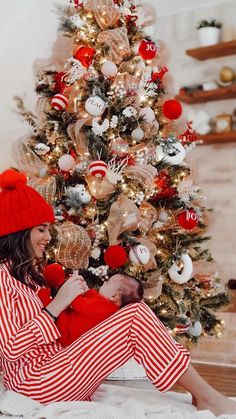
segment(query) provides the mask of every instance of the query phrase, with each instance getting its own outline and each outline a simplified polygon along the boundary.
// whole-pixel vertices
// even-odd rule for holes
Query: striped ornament
[[[62,94],[57,94],[52,98],[51,102],[51,106],[53,109],[62,111],[65,110],[68,104],[68,100],[67,97]]]
[[[98,178],[105,177],[106,175],[108,166],[107,165],[104,161],[100,160],[96,160],[91,163],[88,168],[90,174]]]

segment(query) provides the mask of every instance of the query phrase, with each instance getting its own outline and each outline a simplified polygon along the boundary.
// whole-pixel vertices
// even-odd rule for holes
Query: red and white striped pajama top
[[[188,351],[174,341],[154,314],[144,302],[131,304],[123,308],[109,318],[92,329],[66,348],[62,348],[57,340],[60,335],[58,329],[49,315],[42,308],[42,304],[37,295],[38,285],[35,291],[18,281],[10,275],[5,265],[0,265],[0,349],[1,363],[4,375],[4,383],[7,388],[28,396],[45,404],[57,401],[65,401],[88,400],[99,385],[107,375],[133,357],[143,365],[149,378],[159,391],[165,391],[169,390],[186,370],[190,362]]]

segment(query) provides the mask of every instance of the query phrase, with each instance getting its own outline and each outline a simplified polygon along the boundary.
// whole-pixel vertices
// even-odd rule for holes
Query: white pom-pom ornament
[[[73,169],[75,165],[75,161],[73,157],[71,155],[67,154],[65,154],[60,157],[58,161],[58,165],[61,170],[67,172]]]
[[[129,258],[131,262],[137,265],[144,265],[149,262],[150,258],[150,253],[147,247],[143,245],[137,245],[130,249],[129,254]]]
[[[188,329],[188,331],[192,336],[197,337],[201,335],[202,331],[202,325],[199,321],[195,321],[192,326]]]
[[[156,155],[158,159],[159,160],[163,159],[168,163],[172,165],[177,165],[181,164],[185,157],[186,153],[185,149],[181,143],[177,142],[166,147],[166,151],[162,146],[157,146],[156,149]]]
[[[171,279],[175,282],[179,284],[182,284],[189,281],[191,279],[193,271],[193,264],[191,259],[189,255],[187,254],[182,254],[181,256],[181,260],[183,264],[183,267],[181,271],[177,263],[175,262],[168,271],[168,273]]]
[[[141,117],[143,118],[145,122],[150,123],[154,121],[155,119],[155,114],[151,107],[147,107],[149,106],[145,107],[140,110],[139,117]]]
[[[101,69],[102,74],[106,77],[115,77],[118,71],[116,64],[111,61],[107,61],[102,64]]]
[[[133,140],[137,141],[141,141],[143,139],[144,135],[144,131],[140,128],[139,127],[135,129],[131,132],[131,136]]]
[[[105,177],[108,169],[108,164],[101,160],[95,160],[97,161],[93,161],[88,167],[89,173],[94,176],[98,178]]]
[[[57,94],[52,98],[51,103],[51,107],[56,110],[61,110],[59,111],[65,110],[68,105],[68,100],[66,96],[62,94]]]
[[[90,115],[95,116],[101,116],[104,111],[106,107],[106,104],[103,99],[96,95],[88,98],[85,103],[85,109]]]

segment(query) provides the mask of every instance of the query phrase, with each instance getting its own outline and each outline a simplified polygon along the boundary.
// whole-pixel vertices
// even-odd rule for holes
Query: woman
[[[0,175],[0,261],[0,354],[6,389],[11,389],[46,404],[51,402],[60,401],[88,400],[105,377],[132,357],[143,365],[149,378],[159,391],[167,391],[177,382],[193,394],[193,403],[200,409],[209,409],[216,414],[236,412],[236,405],[209,386],[196,372],[190,364],[188,352],[173,340],[164,327],[144,302],[131,304],[123,308],[106,320],[92,329],[66,348],[62,348],[58,341],[60,335],[55,323],[57,316],[84,290],[84,284],[79,276],[73,276],[64,283],[55,297],[45,308],[37,296],[37,291],[46,284],[40,272],[46,246],[50,240],[49,226],[55,221],[52,208],[35,190],[26,185],[26,176],[13,170],[8,170]]]

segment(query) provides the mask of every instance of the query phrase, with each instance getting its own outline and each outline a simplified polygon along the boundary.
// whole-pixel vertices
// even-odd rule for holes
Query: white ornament
[[[49,148],[46,144],[42,143],[38,143],[35,147],[34,149],[37,155],[43,155],[47,154],[50,150],[50,146]]]
[[[147,247],[143,245],[137,245],[130,249],[129,254],[129,258],[131,262],[137,265],[143,265],[147,264],[150,259],[150,253]]]
[[[70,85],[74,83],[78,80],[85,74],[86,70],[80,62],[80,61],[72,57],[71,57],[66,61],[65,65],[65,69],[68,70],[63,77],[63,80],[66,80],[67,85]]]
[[[156,147],[156,155],[158,160],[165,159],[163,160],[172,165],[177,165],[181,164],[185,157],[186,153],[185,149],[181,143],[180,142],[176,142],[172,144],[166,144],[165,146],[161,146],[161,145]]]
[[[181,260],[183,264],[183,268],[181,273],[179,270],[179,268],[176,262],[174,263],[168,271],[168,273],[171,279],[175,282],[179,284],[182,284],[189,281],[191,279],[193,271],[193,264],[191,259],[189,255],[187,254],[182,254],[181,256]]]
[[[96,260],[98,259],[101,253],[101,251],[100,247],[96,247],[92,249],[91,253],[91,257]]]
[[[162,208],[159,212],[158,217],[159,220],[164,223],[168,221],[169,217],[169,216],[168,212],[163,209]]]
[[[105,132],[108,130],[109,126],[109,121],[110,120],[106,119],[100,124],[99,124],[97,119],[93,119],[92,125],[92,129],[95,135],[100,136]]]
[[[195,321],[192,326],[188,329],[188,331],[192,336],[197,337],[201,335],[202,331],[202,325],[199,321]]]
[[[80,203],[85,204],[89,203],[91,200],[91,196],[89,192],[88,192],[83,184],[77,184],[74,188],[74,189],[77,194],[78,199]]]
[[[110,122],[110,127],[112,128],[116,128],[116,127],[118,123],[118,117],[115,115],[113,115]]]
[[[140,128],[139,127],[135,129],[134,129],[131,134],[132,139],[136,141],[141,141],[143,139],[144,135],[144,131]]]
[[[116,64],[111,61],[106,61],[106,62],[102,64],[101,70],[102,74],[106,77],[115,77],[118,71]]]
[[[78,14],[77,14],[70,16],[70,18],[69,19],[73,26],[77,27],[75,28],[80,28],[84,26],[85,24],[85,23],[80,17]]]
[[[132,106],[129,106],[125,108],[122,112],[123,115],[127,117],[131,117],[134,116],[134,118],[137,114],[137,110]]]
[[[60,157],[58,161],[58,165],[61,170],[67,172],[73,169],[75,165],[75,161],[73,157],[71,155],[67,154],[65,154]]]
[[[142,108],[139,113],[139,117],[141,117],[145,120],[143,121],[150,123],[154,121],[155,119],[155,114],[151,107],[147,106],[147,107]]]
[[[96,95],[88,98],[85,103],[85,109],[90,115],[95,116],[101,116],[104,111],[106,107],[106,104],[102,98]]]

